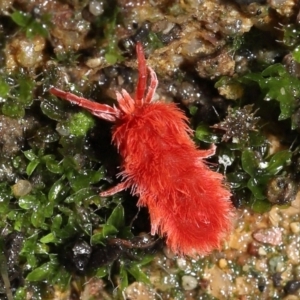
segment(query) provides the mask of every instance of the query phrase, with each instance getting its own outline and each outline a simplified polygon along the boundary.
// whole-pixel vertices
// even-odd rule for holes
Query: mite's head
[[[121,93],[117,92],[116,94],[119,107],[122,112],[126,114],[132,114],[136,107],[140,107],[145,104],[147,104],[151,102],[157,86],[158,82],[156,74],[153,69],[147,66],[142,44],[139,41],[136,46],[137,55],[138,63],[138,72],[139,72],[137,85],[136,86],[136,93],[134,99],[130,96],[126,90],[122,89]],[[147,87],[148,71],[150,74],[150,83],[147,89]]]
[[[136,94],[134,99],[129,95],[127,91],[123,89],[121,93],[117,92],[118,107],[112,107],[108,105],[95,102],[89,100],[61,90],[54,87],[50,88],[49,91],[52,94],[84,108],[91,112],[94,115],[102,119],[109,121],[114,122],[119,119],[124,115],[132,114],[134,112],[135,108],[143,106],[145,104],[150,103],[152,99],[156,89],[158,82],[155,72],[149,67],[147,67],[145,58],[143,48],[139,41],[136,46],[137,55],[138,61],[138,70],[139,74],[136,89]],[[150,73],[150,83],[148,89],[146,88],[147,84],[148,72]]]

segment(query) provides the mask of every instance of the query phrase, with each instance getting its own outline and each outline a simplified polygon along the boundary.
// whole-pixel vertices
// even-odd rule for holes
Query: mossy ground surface
[[[298,299],[300,295],[300,224],[299,183],[300,161],[299,151],[300,45],[299,7],[292,1],[270,2],[227,1],[217,0],[201,1],[86,1],[40,1],[3,0],[0,4],[0,171],[1,282],[0,291],[2,299],[112,299],[125,297],[131,299]],[[115,93],[123,88],[133,94],[137,77],[135,47],[137,40],[143,43],[148,63],[157,73],[159,82],[156,98],[166,102],[174,101],[185,111],[195,132],[194,141],[203,149],[215,143],[218,151],[210,161],[211,168],[226,175],[228,187],[232,192],[237,217],[234,231],[221,250],[199,259],[176,258],[163,247],[163,241],[149,235],[150,225],[147,210],[137,211],[135,198],[127,191],[108,198],[99,198],[99,192],[117,184],[120,161],[117,151],[111,144],[111,124],[93,117],[87,112],[49,94],[48,89],[53,86],[112,106],[115,102]]]

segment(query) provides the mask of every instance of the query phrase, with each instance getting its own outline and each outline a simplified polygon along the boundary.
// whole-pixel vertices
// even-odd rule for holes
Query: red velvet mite
[[[50,93],[67,100],[86,109],[99,118],[114,122],[112,133],[112,141],[116,146],[122,158],[122,182],[107,191],[100,193],[100,196],[109,196],[126,189],[131,188],[131,193],[139,197],[138,206],[146,206],[149,211],[151,222],[151,234],[158,234],[166,237],[166,244],[175,254],[193,256],[200,254],[207,254],[216,248],[220,248],[223,239],[227,237],[232,227],[233,208],[230,199],[231,193],[223,184],[224,179],[222,175],[209,169],[204,159],[215,154],[215,146],[208,150],[198,150],[191,138],[192,132],[188,125],[188,119],[175,103],[153,102],[153,98],[158,82],[154,69],[147,67],[142,46],[139,42],[136,46],[139,76],[134,99],[123,89],[121,93],[116,93],[118,105],[113,107],[88,100],[55,88],[50,88]],[[150,83],[146,92],[148,74],[150,74]]]

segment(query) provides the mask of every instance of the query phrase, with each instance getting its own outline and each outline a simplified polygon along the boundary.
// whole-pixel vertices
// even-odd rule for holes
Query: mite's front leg
[[[94,115],[102,119],[113,122],[116,121],[116,117],[119,113],[118,109],[111,107],[108,105],[95,102],[89,100],[71,93],[70,93],[53,87],[49,89],[49,92],[54,95],[75,104],[88,110]]]

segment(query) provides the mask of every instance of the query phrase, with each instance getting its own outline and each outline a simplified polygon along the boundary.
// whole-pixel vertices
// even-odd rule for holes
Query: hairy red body
[[[115,122],[113,129],[113,142],[117,147],[122,158],[122,172],[123,182],[110,190],[99,195],[106,196],[131,187],[133,194],[139,196],[138,205],[148,207],[151,220],[151,233],[166,236],[167,245],[174,253],[193,256],[197,254],[206,254],[219,246],[232,227],[232,205],[230,201],[230,192],[224,187],[222,175],[209,169],[203,159],[214,154],[215,147],[208,150],[198,150],[191,138],[192,131],[188,126],[188,120],[184,114],[175,104],[157,103],[151,103],[157,83],[156,75],[153,70],[149,68],[151,79],[150,88],[144,97],[147,80],[147,71],[142,46],[138,43],[137,48],[139,67],[139,78],[136,96],[134,100],[123,89],[122,94],[117,93],[119,107],[112,107],[87,100],[54,88],[50,89],[50,92],[86,108],[98,117]]]

